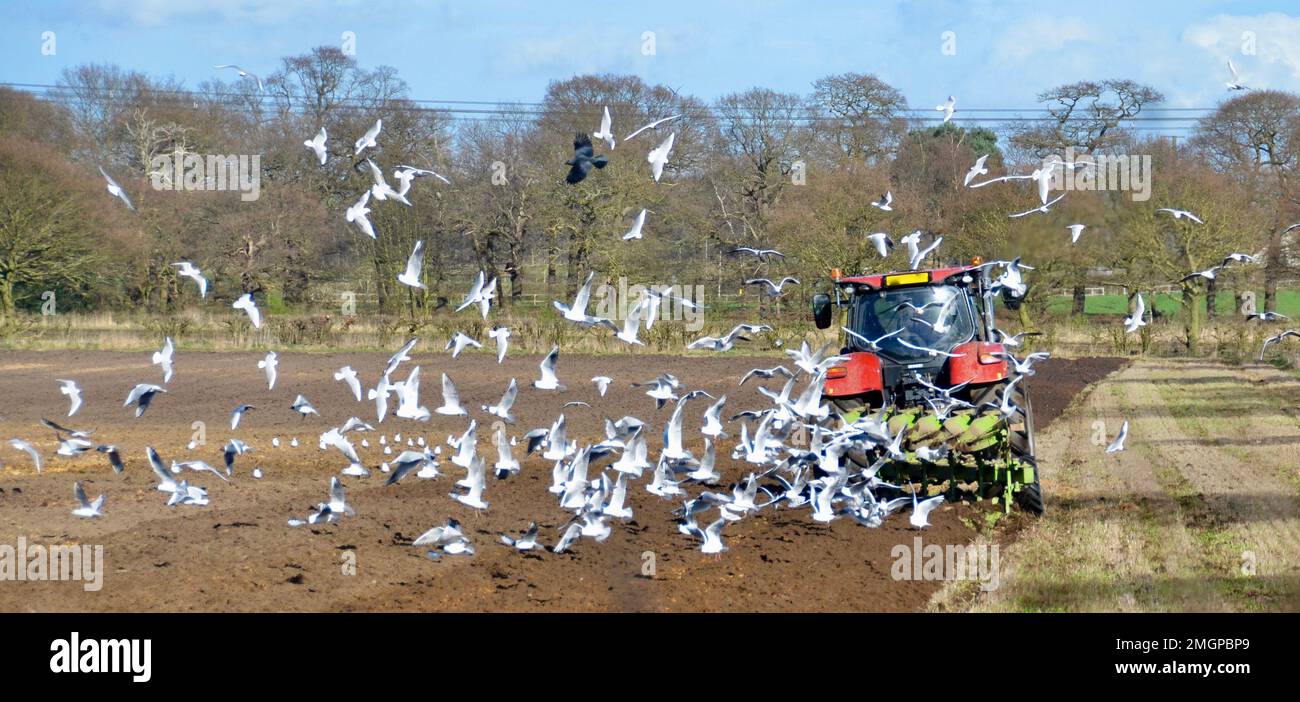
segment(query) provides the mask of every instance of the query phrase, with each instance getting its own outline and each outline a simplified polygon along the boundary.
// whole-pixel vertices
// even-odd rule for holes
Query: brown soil
[[[4,582],[0,587],[0,611],[162,611],[406,610],[465,611],[675,610],[909,611],[922,608],[940,583],[892,580],[890,549],[917,536],[902,518],[870,530],[843,518],[825,526],[812,521],[805,510],[767,509],[724,529],[728,551],[716,558],[700,554],[695,540],[679,534],[669,512],[679,504],[658,499],[636,481],[627,492],[636,520],[620,524],[604,544],[582,538],[568,554],[521,555],[499,543],[499,532],[517,533],[536,520],[549,546],[569,516],[548,491],[550,465],[535,455],[524,462],[522,475],[487,485],[488,510],[479,514],[447,497],[462,471],[444,459],[444,476],[430,482],[412,477],[386,488],[381,477],[343,479],[357,515],[334,525],[287,527],[326,498],[329,477],[346,465],[337,452],[316,450],[318,434],[354,415],[373,420],[373,403],[356,401],[330,373],[348,363],[373,385],[386,354],[281,354],[278,386],[270,392],[256,363],[260,354],[180,352],[170,387],[139,420],[120,403],[134,383],[162,379],[145,354],[96,352],[7,352],[0,355],[4,394],[2,437],[34,441],[47,462],[44,474],[36,475],[24,453],[0,446],[0,543],[100,544],[106,561],[103,589],[93,593],[72,582]],[[422,368],[424,405],[438,406],[441,371],[449,372],[480,425],[480,450],[495,460],[488,415],[477,408],[496,402],[512,376],[521,382],[512,435],[549,424],[564,401],[588,401],[592,408],[568,407],[570,438],[597,439],[604,417],[638,416],[652,424],[651,455],[672,406],[655,411],[653,400],[628,385],[667,370],[680,377],[684,387],[728,394],[727,413],[768,404],[750,384],[737,388],[739,377],[751,367],[773,365],[773,358],[624,355],[595,357],[561,356],[558,374],[570,389],[557,393],[534,390],[538,357],[509,358],[499,367],[487,353],[451,357],[427,352],[413,355]],[[211,506],[167,508],[143,453],[150,444],[168,460],[201,459],[219,467],[221,446],[234,434],[256,448],[238,461],[230,483],[197,472],[184,476],[210,490]],[[1039,431],[1061,413],[1079,390],[1120,366],[1121,359],[1048,360],[1033,379],[1033,399]],[[119,445],[128,469],[116,476],[97,452],[75,459],[57,458],[52,433],[38,425],[42,416],[61,421],[68,405],[54,378],[77,378],[87,404],[67,425],[95,429],[94,439]],[[450,516],[460,519],[477,548],[477,555],[430,560],[409,541]],[[424,436],[435,445],[464,430],[465,419],[436,416],[427,424],[388,418],[362,455],[372,469],[379,464],[378,433]],[[935,511],[926,544],[968,543],[982,506],[956,504]],[[87,521],[71,516],[73,480],[82,480],[89,495],[107,494],[104,517]],[[730,440],[718,449],[719,467],[728,480],[740,479],[749,469],[729,460]],[[325,416],[302,420],[288,406],[302,392]],[[229,411],[242,402],[256,405],[235,433],[229,432]],[[187,452],[195,421],[206,422],[208,444]],[[604,374],[616,379],[606,398],[598,398],[589,377]],[[692,437],[708,403],[697,399],[686,415]],[[260,482],[249,475],[255,465],[267,473]],[[652,560],[654,577],[642,574]],[[344,574],[354,557],[355,575]]]

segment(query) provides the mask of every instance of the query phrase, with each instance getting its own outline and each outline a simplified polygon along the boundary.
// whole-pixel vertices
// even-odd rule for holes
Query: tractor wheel
[[[1026,461],[1034,465],[1034,478],[1032,482],[1021,486],[1015,495],[1015,499],[1019,507],[1030,514],[1042,515],[1044,507],[1039,471],[1034,457],[1035,449],[1032,403],[1025,379],[1015,384],[1013,391],[1013,402],[1018,410],[1009,420],[1008,442],[1011,455],[1020,460]],[[1007,384],[987,387],[974,402],[1000,402],[996,392],[997,388],[1006,388]],[[1005,486],[998,484],[990,486],[985,493],[985,497],[998,497],[1003,493]]]

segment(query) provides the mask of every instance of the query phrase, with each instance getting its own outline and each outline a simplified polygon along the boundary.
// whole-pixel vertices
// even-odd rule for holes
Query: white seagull
[[[382,129],[382,119],[377,119],[376,123],[355,142],[355,147],[354,156],[360,154],[365,148],[372,148],[377,146],[376,138]]]
[[[457,358],[467,347],[481,348],[482,344],[476,340],[461,332],[457,331],[444,347],[444,350],[452,350],[451,354],[453,359]]]
[[[533,387],[544,390],[558,390],[562,391],[567,388],[559,382],[556,372],[556,367],[558,360],[560,349],[559,345],[554,345],[551,351],[542,361],[539,366],[540,370],[540,378],[532,383]]]
[[[1106,450],[1106,453],[1114,453],[1124,450],[1124,443],[1128,435],[1129,425],[1127,420],[1122,423],[1118,436],[1110,443]]]
[[[278,354],[274,351],[269,351],[263,359],[257,362],[258,368],[263,369],[268,382],[268,391],[273,389],[278,376]]]
[[[171,265],[179,268],[177,274],[181,276],[190,278],[196,282],[199,288],[201,298],[206,298],[206,294],[208,287],[208,282],[199,268],[195,267],[192,262],[186,261],[174,263]]]
[[[106,186],[109,193],[123,201],[130,211],[135,212],[136,210],[132,202],[126,193],[116,181],[110,176],[106,172],[101,166],[99,170],[106,182]]]
[[[954,113],[955,103],[955,97],[949,96],[946,102],[940,105],[936,106],[935,110],[945,113],[944,114],[943,122],[946,123],[950,121]]]
[[[1137,295],[1135,311],[1130,316],[1125,319],[1125,333],[1132,333],[1142,326],[1146,326],[1147,322],[1144,319],[1146,309],[1142,294],[1139,292]]]
[[[424,244],[423,240],[417,240],[406,264],[405,271],[397,276],[398,281],[408,286],[420,289],[427,289],[427,287],[421,280],[423,264],[423,248]]]
[[[1198,224],[1204,224],[1203,220],[1202,220],[1189,211],[1172,208],[1158,208],[1156,212],[1168,212],[1176,219],[1186,218]]]
[[[488,332],[488,336],[495,341],[497,349],[497,358],[498,364],[502,363],[506,355],[509,343],[508,339],[511,335],[510,329],[503,327],[496,327]]]
[[[254,328],[260,329],[262,323],[261,312],[257,307],[250,293],[245,293],[232,304],[233,309],[243,310],[248,316]]]
[[[328,136],[325,128],[323,126],[316,135],[317,136],[303,142],[304,146],[314,152],[318,160],[320,165],[326,165],[328,154],[325,146]]]
[[[604,140],[612,151],[615,147],[615,139],[612,130],[612,121],[608,106],[605,105],[599,131],[593,132],[592,137],[599,140]]]
[[[674,115],[656,120],[637,129],[625,137],[624,136],[624,141],[628,141],[646,130],[656,130],[660,125],[680,117],[682,115]]]
[[[371,194],[370,190],[366,190],[358,201],[353,205],[348,207],[345,214],[346,221],[356,224],[361,231],[372,239],[378,239],[372,223],[367,216],[371,211],[367,206]]]
[[[638,240],[642,239],[642,231],[648,210],[643,208],[636,217],[631,228],[627,233],[623,235],[622,239],[626,241],[635,239]]]
[[[988,169],[984,166],[989,155],[985,154],[980,156],[972,167],[968,171],[964,178],[963,186],[968,186],[974,178],[979,175],[984,175],[988,174]]]
[[[60,379],[56,381],[60,384],[60,393],[68,396],[70,400],[70,408],[67,414],[68,418],[72,416],[79,410],[83,403],[81,392],[82,392],[75,380]]]
[[[362,390],[360,382],[354,369],[349,365],[342,368],[333,374],[334,380],[344,382],[347,384],[357,401],[361,401],[362,397]]]
[[[165,384],[169,382],[173,374],[174,345],[170,337],[166,337],[162,349],[152,354],[152,364],[160,366],[163,370],[164,374],[163,383]]]
[[[93,518],[101,516],[105,500],[105,495],[101,494],[92,502],[88,500],[80,480],[74,483],[74,497],[80,505],[72,511],[72,515],[84,518]]]
[[[676,133],[674,132],[663,142],[648,153],[647,157],[647,161],[651,164],[653,177],[655,182],[659,181],[664,167],[666,164],[674,144]]]
[[[251,78],[256,82],[259,94],[264,92],[264,86],[262,80],[256,75],[249,72],[234,64],[215,65],[214,69],[231,69],[236,71],[239,77],[244,78]]]

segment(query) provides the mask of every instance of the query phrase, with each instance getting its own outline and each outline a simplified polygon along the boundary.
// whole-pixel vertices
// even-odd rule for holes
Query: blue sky
[[[272,73],[281,57],[324,44],[338,45],[343,31],[355,32],[360,64],[395,66],[417,99],[537,101],[549,81],[584,72],[633,73],[707,99],[759,85],[806,95],[818,76],[849,71],[874,73],[903,91],[912,107],[929,109],[955,94],[958,108],[1030,108],[1037,92],[1068,81],[1114,77],[1138,79],[1166,93],[1168,107],[1207,107],[1225,97],[1226,61],[1231,57],[1250,87],[1300,91],[1300,5],[1295,1],[1252,0],[1242,2],[1099,0],[1077,3],[996,1],[834,2],[767,0],[661,0],[657,2],[509,2],[502,0],[393,1],[217,0],[53,0],[36,3],[0,0],[0,82],[52,84],[64,68],[87,62],[108,62],[160,76],[171,75],[192,87],[215,74],[214,63],[237,63],[257,73]],[[40,38],[45,31],[56,32],[57,54],[43,57]],[[655,55],[642,55],[643,32],[655,32]],[[956,55],[943,54],[943,33],[955,32]],[[1242,53],[1244,32],[1254,32],[1255,54]]]

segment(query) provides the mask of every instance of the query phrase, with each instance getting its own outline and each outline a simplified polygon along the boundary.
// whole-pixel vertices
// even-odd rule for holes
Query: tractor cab
[[[977,265],[848,277],[834,275],[834,298],[825,294],[814,298],[814,316],[817,327],[828,328],[837,309],[843,310],[844,344],[840,353],[849,357],[846,363],[829,369],[824,391],[828,397],[844,400],[843,404],[910,406],[920,404],[929,393],[923,382],[946,388],[968,382],[973,386],[1003,381],[1007,372],[1005,360],[990,354],[1004,350],[994,339],[992,295],[986,269]]]

